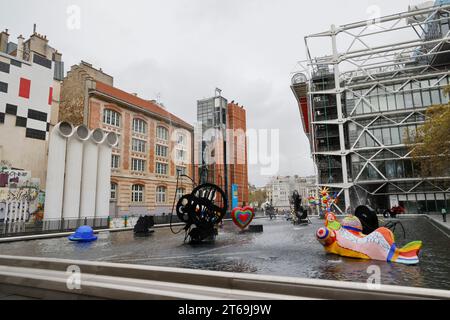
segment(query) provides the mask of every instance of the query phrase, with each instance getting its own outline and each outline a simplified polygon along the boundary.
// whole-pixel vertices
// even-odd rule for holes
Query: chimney
[[[6,53],[7,51],[7,50],[9,39],[8,29],[4,29],[6,30],[0,33],[0,51]]]
[[[20,59],[24,59],[23,55],[24,51],[24,47],[23,42],[24,44],[24,39],[22,35],[20,35],[17,39],[17,52],[16,57]]]

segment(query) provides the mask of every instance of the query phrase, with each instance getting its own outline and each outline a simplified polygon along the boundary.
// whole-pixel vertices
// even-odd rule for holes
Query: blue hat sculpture
[[[94,233],[93,229],[89,226],[82,226],[77,229],[75,233],[67,238],[71,241],[82,242],[91,242],[97,240],[97,236],[94,235]]]

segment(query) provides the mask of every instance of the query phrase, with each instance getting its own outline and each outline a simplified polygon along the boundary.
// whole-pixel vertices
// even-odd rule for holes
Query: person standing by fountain
[[[446,223],[447,221],[446,217],[447,213],[447,212],[446,208],[442,208],[441,213],[443,217],[443,222]]]

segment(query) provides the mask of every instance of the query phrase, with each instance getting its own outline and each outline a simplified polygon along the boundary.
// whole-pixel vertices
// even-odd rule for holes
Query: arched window
[[[113,201],[117,200],[118,185],[117,184],[112,182],[111,185],[111,189],[110,200]]]
[[[167,128],[160,126],[158,126],[157,129],[157,138],[165,141],[169,140],[169,132]]]
[[[133,120],[133,124],[132,129],[133,127],[133,132],[141,134],[146,134],[147,132],[147,125],[145,121],[141,119],[136,118],[134,119]]]
[[[109,125],[117,127],[120,127],[120,113],[110,109],[104,109],[103,116],[103,123]]]
[[[166,203],[166,187],[162,186],[158,186],[156,190],[156,202],[160,204]]]
[[[139,203],[139,202],[143,202],[144,198],[144,186],[142,185],[137,184],[132,186],[132,202]]]

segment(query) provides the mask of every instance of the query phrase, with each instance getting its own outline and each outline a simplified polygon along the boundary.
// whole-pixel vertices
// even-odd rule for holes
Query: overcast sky
[[[258,129],[279,129],[281,142],[280,149],[280,175],[312,175],[314,171],[307,139],[304,134],[296,101],[290,89],[290,79],[296,68],[296,62],[305,58],[304,36],[310,34],[328,30],[331,24],[339,25],[371,18],[373,6],[378,6],[382,16],[407,10],[408,4],[421,2],[406,0],[323,0],[319,1],[283,0],[90,0],[83,1],[47,0],[33,1],[19,0],[9,1],[3,0],[0,12],[0,29],[8,28],[13,40],[21,33],[27,38],[32,32],[33,23],[37,23],[37,31],[50,39],[50,45],[62,52],[67,69],[81,60],[87,61],[115,77],[115,86],[124,90],[137,93],[145,99],[154,99],[158,96],[170,111],[191,123],[196,121],[196,100],[214,95],[215,87],[221,87],[223,96],[245,106],[247,113],[247,127]],[[262,176],[258,166],[249,166],[249,182],[262,186],[268,177]],[[71,5],[77,5],[81,11],[80,29],[76,28],[67,11]]]

